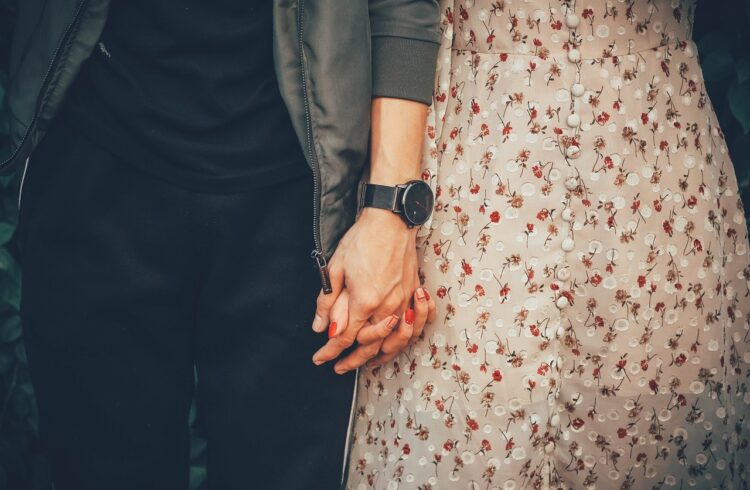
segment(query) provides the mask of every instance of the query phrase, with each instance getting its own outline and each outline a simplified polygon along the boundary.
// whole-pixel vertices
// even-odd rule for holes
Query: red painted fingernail
[[[429,301],[431,297],[430,297],[429,293],[425,288],[424,290],[425,296],[428,301]]]
[[[335,336],[337,332],[337,323],[334,321],[330,323],[328,330],[328,337],[331,338]]]
[[[410,325],[412,325],[414,321],[414,310],[410,308],[406,311],[404,318],[405,322]]]

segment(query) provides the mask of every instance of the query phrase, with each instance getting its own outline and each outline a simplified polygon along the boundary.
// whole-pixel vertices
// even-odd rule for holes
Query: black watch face
[[[434,203],[434,197],[431,189],[428,184],[422,181],[414,181],[408,185],[404,192],[403,199],[403,215],[410,224],[417,226],[424,224],[430,218]]]

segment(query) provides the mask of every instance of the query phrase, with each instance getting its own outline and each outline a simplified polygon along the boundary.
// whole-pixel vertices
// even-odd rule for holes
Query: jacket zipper
[[[307,148],[313,173],[314,186],[313,209],[313,232],[315,247],[310,256],[315,262],[318,269],[324,294],[329,294],[333,292],[331,285],[327,262],[321,243],[319,218],[320,196],[320,171],[313,143],[310,110],[306,81],[305,61],[303,39],[304,0],[298,0],[298,14],[297,23],[301,77],[305,115],[307,139]],[[357,389],[357,376],[355,382],[346,437],[344,444],[344,455],[341,474],[340,487],[344,488],[346,481],[346,470],[348,466],[348,457]]]
[[[315,248],[311,253],[311,257],[315,263],[319,273],[324,294],[331,294],[332,290],[326,257],[321,245],[319,216],[320,212],[320,171],[314,147],[307,84],[305,59],[303,41],[304,0],[299,0],[297,22],[297,29],[301,75],[301,83],[304,103],[308,153],[313,174],[314,193],[313,202],[313,235]]]
[[[30,158],[28,156],[25,161],[19,186],[19,192],[18,197],[17,208],[20,214],[22,194],[26,177],[29,162]]]
[[[67,27],[63,36],[54,53],[45,73],[37,98],[37,108],[27,129],[16,148],[6,160],[0,163],[0,170],[4,169],[12,161],[13,161],[24,146],[29,136],[35,127],[40,111],[42,94],[45,93],[48,87],[50,74],[55,66],[58,62],[62,47],[66,44],[73,29],[79,21],[81,13],[88,0],[80,0],[78,4],[73,18]],[[24,169],[24,175],[29,161],[27,159]],[[20,205],[20,192],[19,194],[19,207]]]

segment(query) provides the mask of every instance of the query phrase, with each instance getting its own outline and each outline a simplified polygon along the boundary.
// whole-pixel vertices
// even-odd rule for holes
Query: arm
[[[364,208],[356,222],[343,238],[329,264],[333,294],[319,294],[317,316],[322,320],[315,330],[321,331],[333,324],[329,333],[333,337],[313,356],[313,362],[317,364],[335,359],[358,339],[361,329],[370,323],[382,325],[383,320],[393,315],[404,316],[419,285],[417,270],[416,229],[409,229],[400,217],[387,210]],[[385,98],[375,98],[372,105],[372,135],[370,173],[370,182],[387,185],[395,185],[417,178],[419,174],[427,107],[422,103],[408,100]],[[388,344],[389,351],[395,355],[413,337],[415,324],[421,330],[427,310],[427,302],[423,291],[419,291],[415,302],[424,303],[425,308],[419,308],[419,317],[415,318],[416,310],[407,321],[401,321]],[[346,358],[337,363],[335,370],[342,373],[362,365],[380,351],[384,337],[391,332],[386,329],[379,329],[381,335],[372,342],[360,346]]]
[[[341,373],[357,367],[376,355],[384,345],[395,355],[425,323],[430,303],[423,289],[416,290],[419,284],[417,275],[416,230],[407,228],[400,218],[385,210],[367,208],[363,210],[355,224],[343,238],[329,264],[333,293],[328,295],[320,294],[313,328],[319,332],[329,329],[330,341],[312,357],[316,365],[334,359],[357,340],[362,344],[352,354],[337,363],[335,370]],[[438,44],[438,6],[434,0],[370,0],[370,13],[372,29],[373,85],[370,182],[388,185],[400,184],[418,177],[426,120],[427,106],[431,101]],[[383,340],[394,326],[386,320],[393,315],[403,316],[399,326],[385,345]],[[379,341],[363,342],[360,332],[367,333],[367,325],[378,332]],[[408,307],[413,298],[414,309]]]
[[[395,98],[419,101],[427,105],[431,104],[439,37],[438,23],[439,19],[439,6],[437,0],[369,0],[369,11],[371,24],[372,52],[373,96]]]

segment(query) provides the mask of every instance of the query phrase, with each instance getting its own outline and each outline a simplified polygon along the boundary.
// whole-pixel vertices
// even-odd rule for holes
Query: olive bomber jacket
[[[357,189],[368,155],[371,98],[378,96],[395,97],[431,103],[439,38],[437,0],[274,0],[274,54],[280,89],[291,116],[299,140],[314,175],[314,258],[319,266],[324,288],[327,284],[326,261],[334,251],[339,240],[355,219]],[[7,97],[11,150],[10,156],[0,162],[0,171],[25,160],[43,137],[81,65],[92,52],[102,31],[108,12],[109,0],[0,0],[0,61],[9,76]]]

